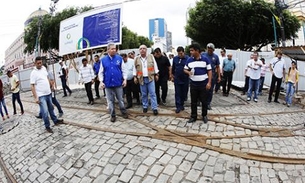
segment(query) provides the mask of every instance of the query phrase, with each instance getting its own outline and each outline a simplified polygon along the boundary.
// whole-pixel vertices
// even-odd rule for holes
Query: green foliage
[[[135,33],[130,30],[126,27],[124,27],[126,26],[122,27],[122,43],[119,47],[119,49],[123,50],[124,49],[128,49],[137,48],[141,45],[143,44],[147,46],[147,47],[151,47],[152,43],[148,38],[143,36],[139,36]]]
[[[242,0],[199,0],[195,7],[189,10],[189,19],[185,28],[187,36],[191,38],[202,45],[205,45],[210,42],[214,43],[218,47],[224,47],[232,49],[253,50],[255,46],[258,51],[261,47],[274,42],[274,38],[272,20],[273,13],[276,9],[273,4],[268,3],[263,0],[253,0],[250,2]],[[300,27],[300,23],[295,16],[291,15],[288,11],[284,11],[283,15],[284,19],[284,24],[286,39],[291,39],[296,36],[297,31]],[[277,24],[276,29],[277,35],[280,35],[280,26]]]
[[[56,15],[52,17],[48,14],[41,17],[41,26],[40,41],[40,45],[42,50],[48,50],[49,48],[53,48],[58,50],[59,46],[59,36],[60,22],[66,19],[94,8],[90,6],[88,8],[87,6],[82,8],[76,7],[72,7],[65,9],[61,12],[56,13]],[[146,44],[149,48],[152,44],[147,37],[139,36],[135,33],[129,30],[125,26],[122,29],[122,45],[120,45],[120,49],[138,48],[142,44]],[[24,41],[27,45],[24,51],[25,53],[27,52],[31,53],[35,50],[36,44],[36,40],[38,32],[39,17],[35,17],[33,20],[25,30]]]

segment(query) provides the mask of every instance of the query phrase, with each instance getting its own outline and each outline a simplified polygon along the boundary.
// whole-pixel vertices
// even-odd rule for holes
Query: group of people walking
[[[222,85],[223,96],[228,96],[231,88],[233,74],[236,68],[236,62],[233,60],[231,52],[226,55],[226,49],[221,49],[221,57],[214,53],[215,47],[211,42],[206,47],[206,52],[201,52],[200,45],[196,43],[189,45],[190,56],[186,55],[183,47],[177,47],[178,56],[173,57],[172,62],[162,53],[160,48],[156,48],[152,54],[148,53],[146,44],[139,47],[139,55],[135,57],[134,53],[124,54],[119,55],[115,44],[110,43],[107,47],[107,54],[100,59],[98,55],[94,56],[94,65],[89,64],[87,59],[83,57],[81,66],[79,69],[79,82],[84,84],[88,99],[88,104],[93,105],[94,101],[92,90],[93,83],[96,96],[95,99],[101,98],[99,92],[102,87],[107,101],[107,107],[111,116],[109,121],[116,122],[115,99],[118,101],[119,107],[123,118],[128,118],[127,109],[133,106],[133,97],[137,100],[136,104],[138,105],[142,102],[143,113],[147,113],[150,105],[153,114],[158,116],[158,108],[159,104],[167,105],[168,81],[174,82],[176,114],[185,110],[184,103],[188,97],[188,92],[190,92],[191,104],[191,114],[190,119],[186,122],[193,123],[198,119],[197,107],[200,102],[201,108],[201,118],[204,123],[208,122],[207,112],[212,109],[211,104],[214,90],[216,94]],[[258,59],[259,55],[258,52],[253,52],[250,59],[247,63],[245,74],[246,78],[245,83],[245,89],[247,89],[247,100],[250,101],[253,94],[253,101],[258,102],[258,96],[261,92],[264,83],[265,71],[269,68],[272,73],[272,79],[268,99],[270,103],[272,99],[273,91],[275,90],[274,102],[279,103],[278,99],[282,80],[287,83],[285,105],[290,106],[292,102],[292,98],[299,77],[296,62],[293,61],[285,78],[285,62],[282,56],[282,52],[278,50],[276,58],[272,59],[268,67],[263,58]],[[62,117],[63,111],[55,96],[53,73],[47,71],[47,65],[43,66],[42,57],[36,57],[35,62],[35,67],[30,76],[31,90],[36,103],[40,105],[40,111],[37,117],[43,119],[47,131],[52,132],[49,120],[49,114],[55,125],[63,123]],[[24,112],[19,93],[19,80],[10,70],[6,73],[10,79],[14,112],[16,114],[15,100],[19,103],[22,115]],[[67,97],[67,91],[72,94],[71,89],[67,86],[68,70],[64,63],[60,61],[60,70],[58,74],[61,80],[64,93],[63,97]],[[0,102],[2,106],[3,104],[5,115],[0,107],[0,113],[3,119],[9,118],[3,95],[3,90],[0,91]],[[54,115],[53,103],[58,109],[59,116]],[[126,94],[127,106],[125,106],[123,97]],[[0,82],[0,87],[3,88],[2,82]]]

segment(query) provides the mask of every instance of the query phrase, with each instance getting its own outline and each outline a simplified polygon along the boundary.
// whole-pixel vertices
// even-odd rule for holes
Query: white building
[[[5,61],[4,68],[5,70],[9,69],[14,70],[21,70],[30,66],[34,64],[33,63],[35,55],[33,54],[25,54],[24,51],[26,45],[24,42],[24,32],[19,35],[6,50],[5,53]],[[39,8],[39,9],[30,14],[30,15],[26,20],[24,24],[25,28],[26,28],[33,19],[33,18],[47,14],[48,14],[48,12]]]

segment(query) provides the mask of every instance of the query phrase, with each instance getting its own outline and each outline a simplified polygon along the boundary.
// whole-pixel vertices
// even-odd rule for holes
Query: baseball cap
[[[215,50],[215,47],[213,43],[208,43],[207,46],[207,48],[211,48],[211,49]]]

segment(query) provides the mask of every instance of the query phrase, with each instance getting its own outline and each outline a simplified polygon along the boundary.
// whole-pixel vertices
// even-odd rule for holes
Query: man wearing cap
[[[11,85],[12,97],[13,110],[13,114],[15,115],[17,114],[16,109],[16,104],[15,106],[16,101],[16,99],[19,105],[21,110],[21,114],[25,114],[24,113],[23,105],[20,99],[20,92],[19,85],[20,87],[20,82],[18,78],[15,74],[11,73],[13,72],[9,70],[7,72],[7,76],[9,77],[10,85]]]
[[[214,53],[215,47],[213,43],[208,43],[207,46],[207,52],[203,53],[203,55],[209,59],[211,65],[212,75],[212,82],[210,90],[208,92],[208,101],[207,99],[208,110],[211,110],[211,103],[213,95],[214,87],[216,83],[221,81],[221,79],[220,66],[219,68],[220,63],[218,55],[217,55]]]
[[[63,98],[64,97],[68,96],[67,95],[66,89],[67,90],[68,90],[70,96],[72,93],[72,92],[69,87],[70,86],[67,86],[68,73],[68,69],[66,65],[64,64],[62,60],[59,61],[60,67],[59,76],[61,80],[62,83],[62,87],[64,94]]]

